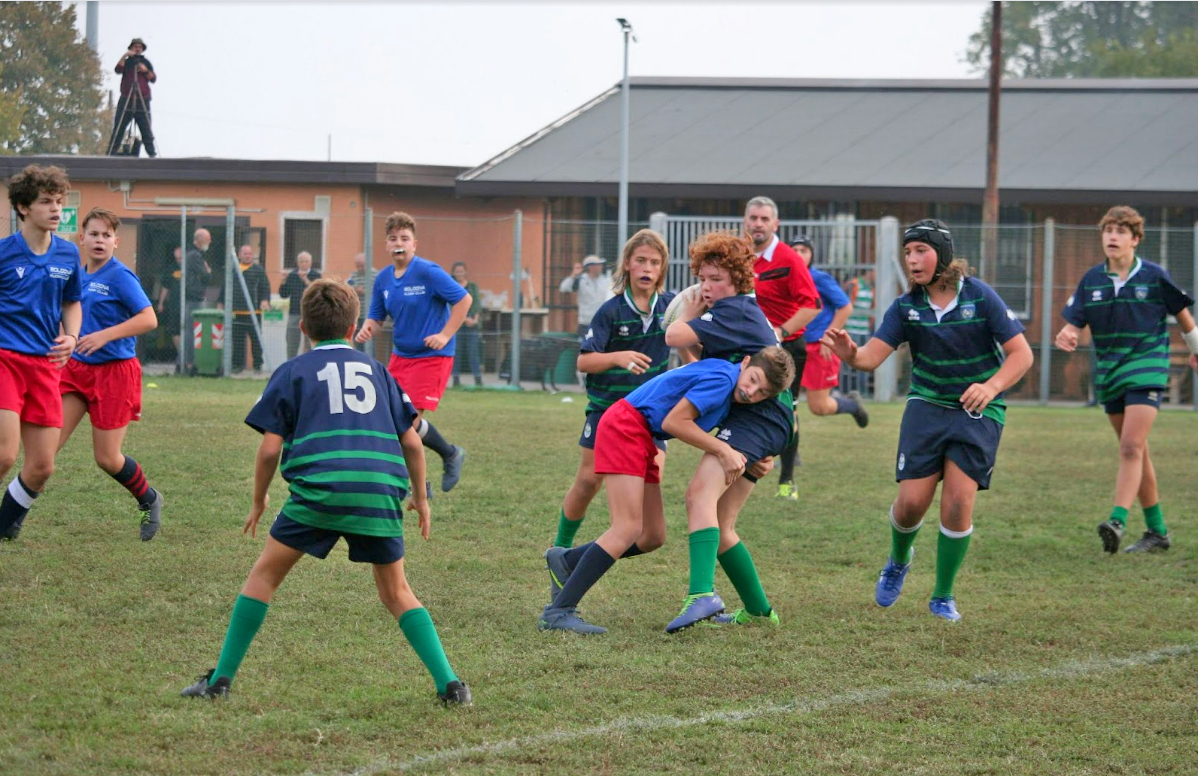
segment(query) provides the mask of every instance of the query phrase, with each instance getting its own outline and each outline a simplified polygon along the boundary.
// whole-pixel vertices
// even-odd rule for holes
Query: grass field
[[[1118,452],[1101,410],[1013,408],[990,492],[979,495],[973,543],[955,591],[964,620],[953,626],[927,613],[934,564],[935,518],[927,520],[902,600],[886,611],[872,603],[873,582],[889,548],[886,510],[895,490],[891,475],[901,405],[873,406],[871,427],[859,432],[848,418],[802,418],[801,502],[782,502],[760,486],[739,523],[784,626],[779,629],[694,628],[669,638],[662,632],[686,593],[687,569],[683,491],[698,456],[680,444],[672,447],[664,484],[671,538],[659,553],[619,563],[584,602],[588,618],[612,629],[599,639],[539,633],[533,624],[549,588],[540,554],[551,540],[561,499],[575,472],[582,404],[557,395],[450,392],[435,422],[470,451],[462,484],[435,499],[431,542],[409,530],[407,575],[437,624],[453,665],[474,690],[475,706],[447,711],[437,704],[430,678],[376,598],[368,569],[348,562],[342,544],[325,563],[305,559],[282,587],[225,703],[180,699],[178,691],[215,663],[233,601],[263,542],[239,534],[249,500],[256,435],[241,423],[262,382],[159,379],[146,392],[145,421],[131,430],[126,446],[167,498],[163,529],[151,543],[138,542],[134,501],[91,463],[88,426],[72,441],[17,543],[0,546],[0,774],[500,773],[1189,774],[1198,772],[1198,412],[1162,412],[1151,441],[1174,548],[1163,556],[1105,556],[1094,528],[1107,512]],[[578,538],[593,539],[608,523],[601,495]],[[716,582],[731,607],[739,604],[724,576]],[[1144,529],[1138,509],[1132,512],[1130,538]],[[286,491],[277,479],[271,503],[281,505]]]

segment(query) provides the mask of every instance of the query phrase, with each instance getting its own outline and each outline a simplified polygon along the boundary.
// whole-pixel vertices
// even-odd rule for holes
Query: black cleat
[[[846,396],[851,400],[855,402],[857,409],[851,414],[859,428],[865,428],[869,422],[869,415],[864,405],[862,395],[856,391],[850,391]]]
[[[1171,542],[1168,536],[1148,529],[1139,540],[1122,551],[1126,553],[1151,552],[1159,552],[1167,550],[1171,547]]]
[[[1109,520],[1098,525],[1097,529],[1098,533],[1102,540],[1104,551],[1111,554],[1117,553],[1124,530],[1123,525],[1112,520]]]
[[[228,677],[220,677],[215,682],[210,684],[211,679],[214,669],[199,677],[196,683],[184,689],[180,694],[184,697],[203,697],[213,699],[221,697],[228,697],[231,681]]]
[[[24,515],[11,524],[0,537],[0,540],[9,541],[15,541],[18,537],[23,525]]]
[[[164,502],[161,492],[155,491],[155,498],[144,508],[139,507],[140,515],[140,524],[139,533],[141,541],[148,541],[154,538],[161,524],[161,515]]]
[[[438,697],[445,706],[467,706],[472,704],[472,695],[467,685],[463,682],[455,680],[447,684],[445,693],[438,693]]]

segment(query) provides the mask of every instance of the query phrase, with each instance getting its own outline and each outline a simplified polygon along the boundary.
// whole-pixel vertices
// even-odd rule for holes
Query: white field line
[[[823,698],[796,699],[789,702],[759,705],[739,710],[711,712],[691,717],[653,716],[622,718],[600,725],[579,729],[563,729],[495,742],[442,750],[397,761],[385,760],[351,772],[352,776],[370,776],[386,771],[411,771],[479,755],[497,755],[590,738],[600,738],[616,733],[655,731],[716,723],[735,724],[775,714],[808,714],[838,707],[869,704],[900,694],[913,694],[922,696],[981,691],[1044,679],[1066,679],[1149,665],[1194,654],[1198,649],[1197,644],[1172,647],[1120,657],[1112,657],[1070,662],[1036,671],[980,674],[966,680],[932,680],[916,684],[853,690]]]

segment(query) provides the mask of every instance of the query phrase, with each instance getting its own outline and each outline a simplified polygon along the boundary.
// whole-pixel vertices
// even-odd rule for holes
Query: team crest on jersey
[[[905,454],[900,453],[898,460],[898,470],[902,471],[905,467]]]
[[[584,339],[590,339],[594,337],[593,328],[588,328],[588,329],[585,335]]]
[[[1143,301],[1147,298],[1148,294],[1148,288],[1144,286],[1140,286],[1135,288],[1135,298],[1139,301]]]
[[[1006,313],[1007,317],[1011,320],[1015,320],[1016,316],[1012,310],[1008,309],[1007,308]]]
[[[725,427],[720,430],[717,435],[717,438],[723,441],[727,441],[730,437],[732,432],[730,428]]]
[[[1101,301],[1102,297],[1102,293],[1101,289],[1097,289],[1092,292],[1092,301]]]
[[[23,277],[26,268],[24,266],[20,267],[17,267],[16,270],[17,273],[19,278],[23,279]]]
[[[708,312],[700,316],[700,320],[707,322],[711,322],[713,319],[713,313]]]
[[[592,426],[588,421],[584,426],[584,435],[583,433],[584,438],[590,438],[592,434]]]
[[[385,301],[390,299],[389,298],[389,290],[384,290],[384,297]]]
[[[971,304],[967,304],[960,307],[963,320],[972,320],[975,316],[976,312],[975,305]]]
[[[918,310],[913,308],[908,310],[908,321],[916,321],[920,320],[920,315]]]
[[[620,325],[618,331],[619,336],[623,337],[627,337],[630,332],[628,325]]]

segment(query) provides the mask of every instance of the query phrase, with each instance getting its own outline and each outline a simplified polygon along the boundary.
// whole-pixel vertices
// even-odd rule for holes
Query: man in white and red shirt
[[[754,265],[755,289],[758,304],[775,330],[782,345],[795,358],[796,378],[790,389],[792,394],[797,393],[806,357],[805,341],[802,336],[806,326],[816,315],[820,308],[818,292],[805,263],[792,248],[780,241],[776,233],[779,223],[777,206],[772,199],[758,195],[747,202],[744,218],[745,231],[753,243],[757,258]],[[791,444],[782,453],[778,497],[798,500],[792,476],[798,454],[798,421],[796,415],[795,432]]]

